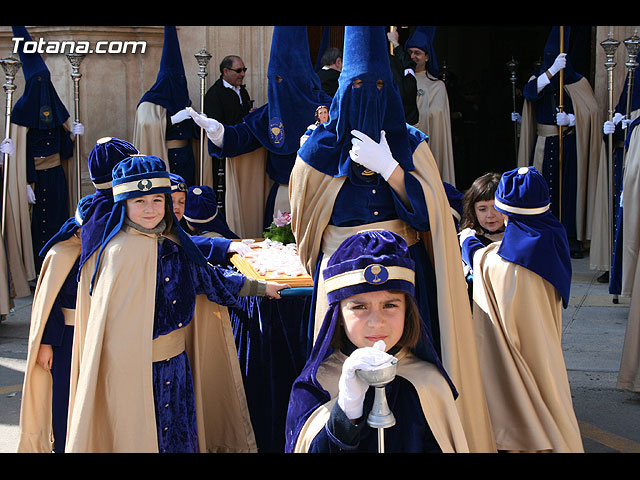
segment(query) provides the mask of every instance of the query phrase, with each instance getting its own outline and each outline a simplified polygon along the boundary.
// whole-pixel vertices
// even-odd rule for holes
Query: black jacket
[[[242,122],[242,120],[249,112],[251,108],[251,100],[249,94],[244,85],[240,87],[240,92],[242,99],[242,105],[235,91],[224,86],[222,78],[219,78],[209,89],[205,94],[204,105],[204,113],[210,118],[214,118],[224,125],[234,125]]]

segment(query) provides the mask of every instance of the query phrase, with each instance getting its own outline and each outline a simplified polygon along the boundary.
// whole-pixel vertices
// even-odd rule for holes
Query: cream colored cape
[[[429,213],[430,231],[422,235],[433,262],[436,274],[442,357],[443,364],[460,394],[456,402],[471,452],[495,452],[495,444],[490,424],[484,389],[482,384],[469,303],[462,300],[468,297],[456,231],[448,201],[436,163],[426,142],[422,142],[414,153],[413,159],[416,169],[411,173],[421,182]],[[323,244],[325,231],[332,231],[328,227],[336,197],[345,177],[333,177],[322,174],[308,165],[298,157],[292,171],[289,188],[292,211],[292,228],[297,241],[300,258],[308,273],[313,276],[319,252],[324,252],[324,262],[330,254]],[[323,304],[319,300],[316,306],[316,324],[323,319],[327,308],[325,295]],[[335,247],[350,234],[357,233],[351,229],[345,229],[341,237],[328,239]],[[354,230],[384,227],[388,222],[377,224],[364,225]],[[317,299],[323,299],[322,273],[320,274]]]
[[[480,364],[497,445],[500,450],[526,451],[583,452],[581,436],[573,408],[570,388],[561,345],[562,311],[560,294],[551,284],[538,275],[523,267],[504,260],[497,253],[500,243],[494,243],[476,252],[474,256],[474,305],[473,316],[478,343]]]
[[[577,179],[576,208],[576,224],[577,240],[582,241],[591,240],[593,223],[597,205],[606,200],[601,198],[596,199],[596,191],[601,151],[603,147],[601,115],[592,88],[584,76],[579,81],[564,86],[565,91],[569,96],[573,105],[576,122]],[[545,137],[537,136],[535,114],[531,102],[525,101],[523,107],[521,133],[518,155],[518,166],[529,166],[532,148],[536,145],[532,164],[540,173],[542,170]]]
[[[225,179],[225,216],[230,230],[243,238],[262,238],[264,229],[264,216],[266,201],[273,183],[266,173],[267,148],[261,147],[254,151],[234,157],[226,158]]]
[[[598,172],[592,229],[592,234],[590,250],[590,268],[594,270],[600,270],[609,271],[613,245],[612,232],[615,231],[615,225],[609,223],[612,205],[609,204],[609,165],[608,150],[607,145],[603,143],[601,150]],[[640,110],[636,110],[631,113],[632,122],[640,114]],[[613,201],[613,196],[611,193],[611,198]]]
[[[52,246],[45,256],[34,293],[29,334],[27,360],[23,385],[17,453],[51,453],[53,448],[52,415],[52,374],[38,365],[36,361],[43,333],[54,302],[75,262],[80,255],[81,245],[80,238],[73,236]]]
[[[157,238],[126,227],[109,242],[104,250],[92,297],[87,296],[88,286],[95,264],[95,253],[87,262],[81,272],[78,296],[74,345],[67,452],[158,452],[152,380],[152,340],[155,303],[155,288],[140,288],[156,277],[157,259]],[[193,321],[186,327],[187,351],[193,371],[199,443],[201,452],[244,452],[257,451],[251,426],[227,309],[211,303],[202,295],[198,295]]]
[[[626,157],[626,163],[623,184],[622,284],[621,295],[630,297],[631,299],[617,383],[617,388],[636,392],[640,392],[640,264],[639,260],[640,246],[640,230],[638,212],[638,208],[640,204],[640,129],[635,128],[631,135],[629,147]]]
[[[429,145],[434,157],[443,181],[455,186],[455,174],[452,141],[450,109],[445,83],[440,80],[432,80],[423,73],[416,76],[418,90],[422,90],[425,94],[417,96],[417,105],[419,112],[419,121],[417,128],[429,136]]]
[[[137,108],[135,117],[132,143],[137,148],[139,152],[145,155],[153,155],[164,160],[167,167],[167,171],[170,171],[168,160],[168,150],[166,142],[167,110],[162,106],[148,102],[141,102]],[[208,155],[207,144],[205,141],[204,146],[205,150],[203,170],[203,185],[213,186],[213,177],[211,157]],[[190,143],[192,147],[196,164],[195,167],[195,174],[196,182],[199,183],[200,173],[200,145],[198,139],[191,138]]]
[[[409,352],[403,351],[396,356],[399,361],[397,375],[410,381],[417,391],[425,418],[435,438],[443,453],[468,453],[468,446],[449,384],[435,366],[419,359]],[[346,356],[340,352],[336,352],[324,361],[318,369],[317,378],[319,383],[331,396],[331,400],[314,411],[301,430],[294,449],[294,453],[307,453],[312,441],[328,421],[333,405],[337,400],[339,379]]]

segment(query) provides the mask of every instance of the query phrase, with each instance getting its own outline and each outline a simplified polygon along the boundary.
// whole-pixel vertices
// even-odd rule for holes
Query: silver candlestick
[[[74,123],[78,124],[80,123],[79,112],[79,103],[80,99],[79,84],[80,79],[82,76],[79,71],[80,66],[86,54],[68,53],[66,55],[72,67],[71,77],[74,83]],[[80,138],[76,138],[75,141],[76,163],[76,183],[77,201],[79,202],[81,198],[81,151]]]
[[[356,370],[357,375],[375,389],[374,403],[367,419],[367,425],[378,430],[378,453],[384,453],[384,429],[391,427],[396,423],[395,417],[389,407],[386,399],[385,386],[395,378],[397,371],[397,359],[393,358],[390,366],[374,370]]]

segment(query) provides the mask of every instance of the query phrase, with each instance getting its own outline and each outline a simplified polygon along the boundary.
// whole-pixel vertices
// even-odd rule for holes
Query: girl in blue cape
[[[217,327],[220,308],[235,304],[239,295],[269,295],[277,298],[280,285],[250,280],[240,274],[207,265],[206,260],[178,224],[171,207],[171,184],[164,160],[153,156],[136,155],[127,158],[114,167],[112,186],[114,204],[105,229],[91,286],[92,303],[88,318],[82,322],[83,335],[79,341],[80,369],[70,414],[67,452],[187,452],[210,451],[203,443],[213,436],[227,436],[217,443],[218,450],[225,447],[231,451],[253,451],[255,445],[246,410],[246,401],[238,380],[231,380],[230,368],[238,369],[230,333],[211,354],[203,345],[191,345],[207,334],[192,335],[194,328]],[[210,400],[223,389],[225,404],[216,403],[217,419],[207,416]],[[202,357],[227,351],[224,363],[219,358],[203,365]],[[209,372],[207,367],[221,367],[220,372]]]
[[[467,296],[455,226],[442,180],[424,134],[406,123],[401,99],[391,73],[384,26],[347,26],[345,30],[344,59],[338,90],[331,104],[329,122],[318,125],[301,147],[290,177],[289,192],[292,210],[292,227],[302,262],[314,280],[314,302],[308,337],[310,345],[316,338],[328,307],[322,272],[330,256],[345,239],[363,229],[380,229],[392,231],[405,239],[416,268],[416,297],[421,318],[448,373],[462,395],[457,403],[471,451],[495,451],[480,375],[468,301],[463,301]]]
[[[415,299],[415,266],[403,238],[389,231],[366,231],[347,238],[333,254],[324,272],[328,299],[330,306],[310,358],[292,389],[287,420],[286,452],[338,453],[343,452],[378,452],[378,439],[376,430],[367,426],[366,418],[372,406],[374,389],[357,376],[357,370],[374,370],[397,360],[397,374],[384,390],[396,424],[384,430],[385,453],[415,453],[468,452],[468,446],[455,404],[456,390],[433,351],[433,346],[421,323]]]
[[[572,403],[572,398],[561,346],[562,308],[568,305],[571,279],[571,262],[566,231],[550,210],[549,189],[543,176],[533,167],[523,167],[504,173],[495,194],[495,208],[507,216],[503,240],[475,250],[472,256],[474,275],[473,299],[474,303],[473,319],[477,338],[483,380],[498,449],[502,451],[546,451],[568,453],[583,452],[582,440]],[[472,235],[466,242],[475,241]]]

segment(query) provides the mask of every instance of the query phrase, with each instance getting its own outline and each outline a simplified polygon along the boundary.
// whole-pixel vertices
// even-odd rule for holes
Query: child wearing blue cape
[[[551,212],[549,189],[543,176],[533,167],[523,167],[504,173],[495,194],[495,208],[507,216],[503,240],[482,248],[473,249],[471,256],[474,270],[473,317],[483,381],[497,445],[499,451],[543,451],[565,453],[583,452],[581,436],[572,403],[572,398],[561,345],[562,309],[568,305],[572,269],[567,234],[564,227]]]
[[[374,389],[358,377],[357,370],[373,370],[389,364],[397,359],[397,375],[385,388],[388,404],[396,420],[396,424],[384,430],[384,451],[391,453],[419,453],[468,452],[468,446],[455,403],[458,394],[442,365],[420,319],[415,298],[415,267],[404,239],[392,231],[364,231],[347,238],[332,255],[324,272],[329,308],[310,357],[292,389],[287,420],[286,452],[340,453],[345,452],[374,453],[378,451],[377,431],[367,425],[366,418],[372,407]]]

